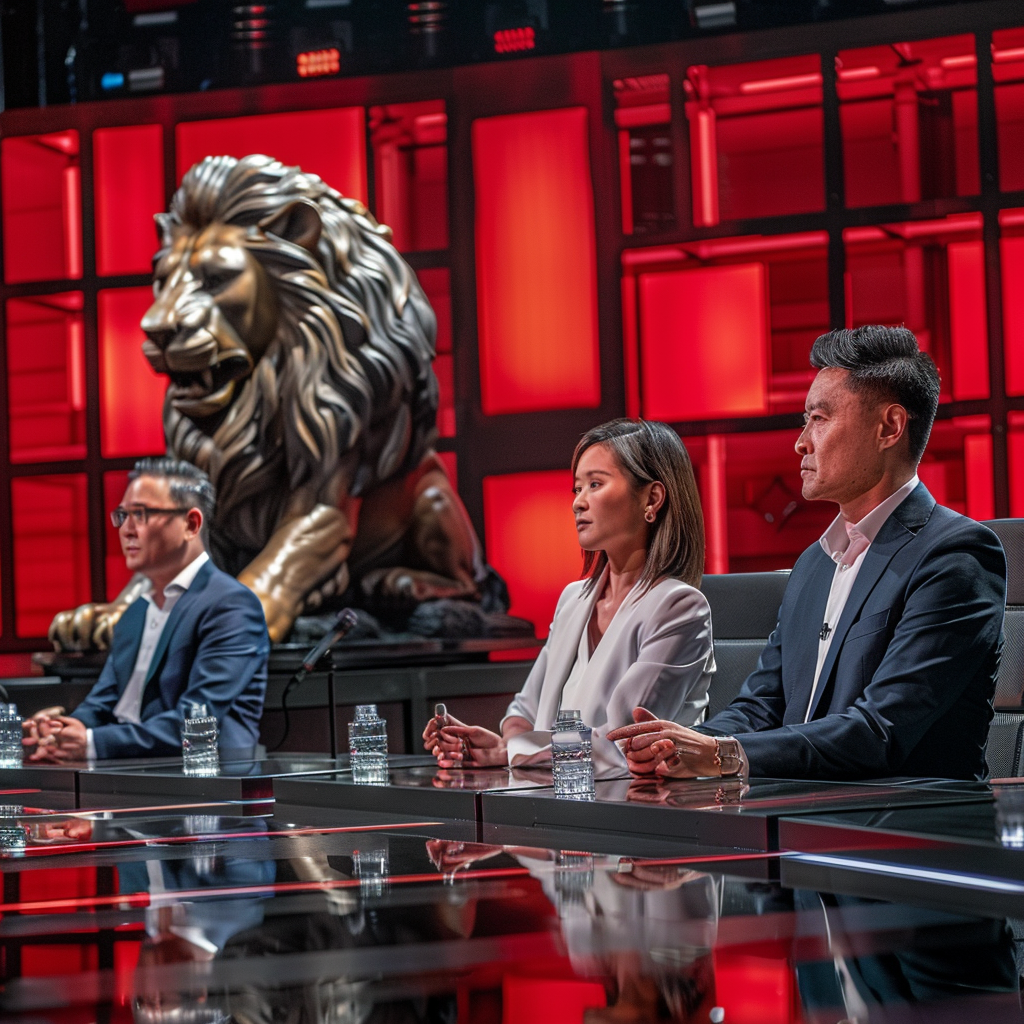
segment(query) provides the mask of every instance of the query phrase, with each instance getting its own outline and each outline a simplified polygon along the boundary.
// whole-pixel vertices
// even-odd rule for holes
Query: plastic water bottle
[[[0,768],[12,768],[21,767],[23,754],[22,737],[23,733],[21,719],[15,704],[0,703]]]
[[[592,754],[592,729],[583,723],[580,710],[560,710],[552,727],[552,758],[554,793],[557,798],[581,800],[595,800]]]
[[[19,805],[0,805],[0,856],[18,856],[26,849],[26,829],[19,818],[23,813],[23,807]]]
[[[182,736],[183,771],[186,776],[216,776],[219,770],[218,739],[217,719],[209,713],[206,704],[192,703],[188,714],[183,721]]]
[[[378,716],[376,704],[356,705],[354,720],[348,725],[350,761],[354,782],[380,785],[388,783],[388,744],[385,719]]]

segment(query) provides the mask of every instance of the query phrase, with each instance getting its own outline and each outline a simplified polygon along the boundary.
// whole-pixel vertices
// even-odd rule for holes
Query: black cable
[[[305,673],[296,673],[291,678],[283,691],[281,708],[284,715],[284,731],[282,736],[278,743],[274,746],[268,749],[268,753],[273,753],[280,749],[287,739],[290,731],[290,718],[287,703],[289,693],[295,687]]]

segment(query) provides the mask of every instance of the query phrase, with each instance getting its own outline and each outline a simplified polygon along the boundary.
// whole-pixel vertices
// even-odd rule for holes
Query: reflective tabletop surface
[[[786,879],[789,854],[691,855],[646,858],[588,852],[586,837],[571,845],[538,843],[460,841],[429,821],[381,827],[311,827],[296,819],[192,811],[0,816],[0,863],[4,884],[0,923],[4,970],[0,1009],[5,1020],[167,1024],[403,1022],[526,1024],[537,1022],[669,1021],[792,1024],[825,1021],[1020,1021],[1015,939],[1002,913],[953,908],[905,898],[898,885],[867,895]]]
[[[826,814],[869,807],[877,813],[900,807],[986,804],[992,801],[991,791],[985,784],[934,781],[917,785],[901,781],[873,783],[813,783],[789,780],[727,778],[687,780],[613,780],[596,782],[593,799],[558,800],[550,790],[482,794],[481,805],[484,824],[550,830],[595,829],[607,832],[656,834],[686,842],[769,851],[778,847],[778,822],[782,817]]]

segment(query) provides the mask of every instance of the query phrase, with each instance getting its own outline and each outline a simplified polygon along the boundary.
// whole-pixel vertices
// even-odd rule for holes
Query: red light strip
[[[283,894],[351,888],[359,888],[362,883],[358,878],[340,880],[279,883],[239,887],[204,888],[161,893],[155,903],[160,906],[173,901],[184,902],[201,898],[232,896]],[[149,892],[106,896],[80,897],[49,900],[30,901],[0,904],[0,913],[50,912],[67,909],[81,909],[108,906],[148,906],[152,903]],[[491,879],[530,876],[530,871],[525,868],[506,868],[502,869],[480,869],[456,872],[457,879]],[[396,876],[380,876],[390,884],[447,883],[445,874],[435,872]]]
[[[811,87],[822,86],[822,77],[820,73],[815,73],[744,82],[740,86],[740,92],[746,95]]]
[[[533,27],[528,26],[524,27],[499,30],[494,33],[494,49],[496,53],[504,53],[531,50],[535,48],[535,33]]]

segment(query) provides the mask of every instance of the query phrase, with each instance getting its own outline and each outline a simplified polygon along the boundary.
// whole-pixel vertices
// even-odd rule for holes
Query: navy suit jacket
[[[145,623],[147,603],[142,597],[129,606],[114,629],[112,648],[95,686],[72,714],[92,730],[96,753],[100,759],[181,754],[181,722],[192,702],[205,703],[219,723],[219,745],[227,750],[256,746],[266,687],[269,640],[261,603],[249,589],[207,561],[174,606],[168,618],[148,670],[143,695],[140,724],[118,723],[113,713],[134,669]]]
[[[699,728],[715,735],[736,734],[749,758],[751,775],[785,778],[851,780],[903,775],[969,779],[986,777],[985,750],[1001,646],[1006,583],[1005,557],[996,535],[978,523],[937,504],[921,484],[891,514],[868,549],[823,664],[810,721],[805,723],[817,659],[818,641],[835,566],[817,541],[804,551],[794,567],[784,595],[777,624],[754,670],[733,702]]]

